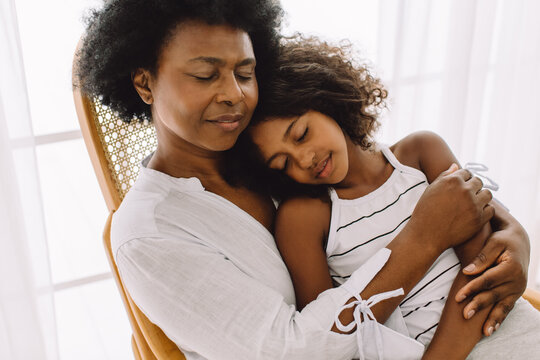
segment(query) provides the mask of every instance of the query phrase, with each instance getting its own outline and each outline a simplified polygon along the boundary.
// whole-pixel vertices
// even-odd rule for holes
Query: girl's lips
[[[332,170],[333,166],[332,159],[332,155],[330,154],[328,158],[320,163],[318,167],[316,168],[321,168],[317,173],[316,177],[318,178],[322,178],[323,179],[329,176]]]

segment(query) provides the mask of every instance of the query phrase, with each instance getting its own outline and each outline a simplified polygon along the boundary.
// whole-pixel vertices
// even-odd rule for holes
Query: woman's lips
[[[317,173],[316,177],[319,178],[323,179],[329,176],[331,172],[333,167],[332,158],[332,154],[330,154],[327,159],[324,160],[320,162],[316,169],[316,173]]]
[[[214,125],[215,125],[226,131],[233,131],[239,127],[241,123],[243,116],[242,114],[226,114],[218,116],[208,119],[207,121]]]

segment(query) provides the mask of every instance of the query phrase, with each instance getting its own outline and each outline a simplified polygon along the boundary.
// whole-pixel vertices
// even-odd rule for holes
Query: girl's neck
[[[389,178],[393,171],[392,165],[387,161],[382,152],[374,147],[366,150],[347,139],[349,168],[347,174],[343,180],[335,186],[337,192],[340,197],[347,198],[356,198],[366,195],[375,190],[379,187]]]

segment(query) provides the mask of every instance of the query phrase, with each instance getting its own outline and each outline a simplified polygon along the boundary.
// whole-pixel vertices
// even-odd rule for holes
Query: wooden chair
[[[110,230],[112,215],[118,208],[123,198],[137,177],[141,160],[155,149],[156,145],[155,130],[151,124],[134,122],[127,124],[118,119],[110,109],[100,104],[98,99],[90,99],[82,94],[75,87],[73,93],[77,113],[85,143],[104,198],[110,213],[107,219],[103,235],[103,240],[108,260],[130,321],[133,333],[131,344],[136,360],[162,360],[166,359],[177,360],[185,359],[184,355],[170,339],[142,313],[126,291],[120,277],[112,254],[110,238]]]
[[[185,359],[184,355],[170,339],[140,311],[126,291],[120,277],[111,251],[110,234],[111,219],[114,212],[119,206],[123,198],[137,177],[141,160],[155,149],[156,145],[155,131],[152,125],[146,122],[140,123],[134,121],[130,124],[126,124],[104,105],[100,104],[98,99],[90,99],[82,94],[74,87],[74,98],[76,109],[85,143],[91,159],[101,190],[110,213],[106,222],[103,237],[104,244],[113,275],[124,303],[133,330],[132,343],[133,351],[137,360]],[[523,296],[540,311],[540,292],[528,288]]]
[[[540,311],[540,291],[534,290],[532,288],[528,288],[523,295],[523,297],[531,303],[536,309]]]

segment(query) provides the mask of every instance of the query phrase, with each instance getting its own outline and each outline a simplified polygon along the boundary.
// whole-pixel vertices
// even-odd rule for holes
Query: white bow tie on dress
[[[363,360],[381,359],[390,360],[417,360],[421,358],[424,351],[424,346],[408,336],[378,322],[370,308],[376,304],[387,299],[403,295],[403,288],[374,295],[366,300],[361,299],[360,294],[387,262],[392,251],[384,247],[378,251],[363,264],[342,286],[355,300],[343,306],[336,312],[335,323],[339,330],[346,332],[352,331],[356,325],[356,336],[358,347],[358,351],[355,358]],[[350,325],[343,325],[339,319],[339,315],[343,310],[353,308],[353,321]],[[390,318],[402,317],[400,309],[396,309]]]
[[[345,305],[338,310],[335,317],[335,322],[338,329],[343,332],[348,332],[353,330],[355,326],[358,326],[356,334],[359,352],[359,360],[365,360],[363,338],[363,331],[368,326],[369,330],[374,332],[378,358],[383,360],[384,356],[384,351],[381,331],[380,326],[371,310],[371,307],[384,300],[403,295],[405,291],[401,288],[395,290],[382,293],[371,296],[368,300],[363,300],[359,295],[355,296],[357,300]],[[353,313],[354,321],[344,326],[339,319],[339,314],[343,311],[352,307],[355,307]],[[364,322],[363,326],[361,327],[362,322]]]

